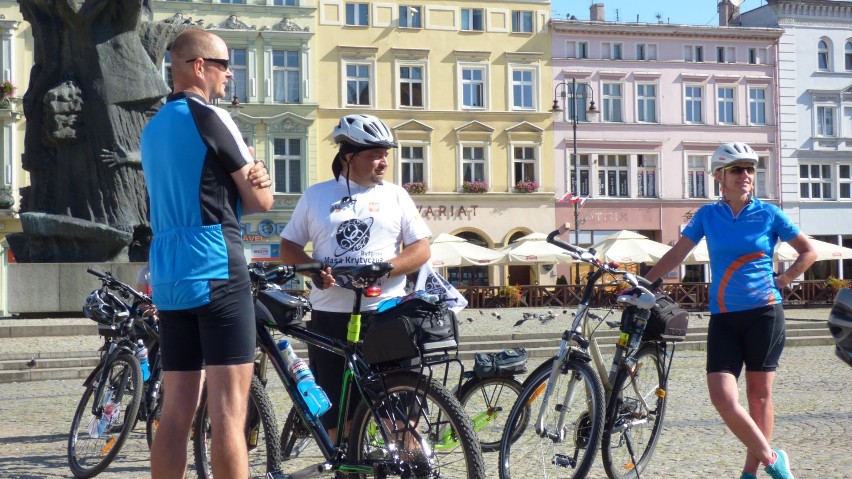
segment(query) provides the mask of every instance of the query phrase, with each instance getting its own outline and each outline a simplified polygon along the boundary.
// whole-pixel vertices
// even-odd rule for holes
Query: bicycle
[[[416,344],[420,361],[416,366],[399,363],[372,364],[365,358],[361,332],[361,296],[377,296],[381,291],[377,284],[394,267],[388,263],[334,267],[332,273],[338,286],[352,290],[354,295],[346,342],[322,336],[301,326],[302,316],[299,299],[285,293],[277,284],[292,280],[298,272],[318,273],[324,266],[319,263],[289,266],[254,263],[249,265],[257,316],[257,334],[260,351],[276,372],[294,406],[294,415],[321,452],[323,460],[295,472],[290,477],[310,477],[337,472],[361,476],[432,477],[437,474],[449,477],[485,478],[484,467],[479,446],[469,420],[457,400],[431,376],[430,366],[447,359],[443,350],[428,351],[429,344]],[[333,406],[338,408],[337,431],[345,431],[347,423],[352,423],[348,434],[339,434],[333,441],[317,417],[312,414],[301,396],[272,335],[274,331],[326,349],[346,358],[341,403]],[[266,429],[267,457],[275,463],[279,439]],[[194,445],[198,452],[206,448],[203,434],[196,434]],[[273,477],[283,477],[279,465],[271,464],[267,472]],[[354,399],[358,404],[350,418],[348,406]],[[195,456],[204,462],[204,452]],[[447,447],[435,447],[439,442]]]
[[[155,413],[160,407],[160,384],[162,372],[160,361],[158,326],[146,314],[152,302],[150,297],[137,291],[113,276],[90,268],[88,272],[98,278],[102,284],[88,296],[83,310],[85,315],[98,324],[98,332],[104,339],[100,361],[83,383],[85,390],[73,417],[67,448],[69,466],[75,477],[90,478],[102,472],[116,457],[138,420],[145,420],[149,448],[156,427]],[[149,364],[151,375],[147,381],[142,381],[142,373],[137,355],[139,339],[145,341],[149,351]]]
[[[528,477],[541,472],[548,476],[582,478],[588,474],[598,449],[602,447],[603,466],[610,479],[640,478],[641,471],[647,467],[661,432],[666,408],[668,377],[673,359],[675,342],[682,341],[686,333],[686,313],[667,306],[676,304],[666,296],[653,294],[649,289],[657,289],[649,281],[619,267],[618,263],[604,263],[594,257],[595,251],[582,249],[557,238],[559,229],[548,236],[548,241],[568,251],[576,259],[592,266],[571,328],[563,333],[558,353],[530,374],[508,418],[500,448],[499,466],[501,479]],[[595,334],[600,324],[593,326],[589,320],[605,320],[590,313],[589,304],[596,282],[606,274],[616,276],[631,286],[631,290],[618,296],[617,302],[625,306],[619,323],[607,323],[620,328],[620,334],[609,370],[603,359]],[[524,407],[531,407],[536,417],[532,429],[521,418]],[[666,311],[666,319],[660,316],[661,305]],[[558,404],[551,405],[555,393]]]

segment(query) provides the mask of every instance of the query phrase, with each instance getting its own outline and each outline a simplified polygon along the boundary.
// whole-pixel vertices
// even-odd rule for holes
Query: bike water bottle
[[[317,385],[314,377],[310,369],[306,363],[296,355],[288,340],[282,339],[278,344],[278,348],[283,354],[287,366],[292,376],[297,383],[297,388],[308,406],[309,410],[315,417],[319,417],[330,409],[331,405],[329,400],[326,394],[319,385]]]
[[[105,392],[104,399],[103,410],[100,418],[97,422],[95,428],[92,428],[92,423],[90,423],[89,430],[89,436],[92,438],[99,438],[106,429],[115,413],[118,405],[111,401],[112,397],[112,390]]]
[[[147,381],[150,377],[150,370],[148,358],[148,350],[144,344],[144,342],[140,339],[138,342],[138,347],[136,355],[139,361],[142,374],[143,381]]]
[[[421,290],[415,292],[416,297],[420,298],[431,303],[437,303],[440,299],[438,295],[434,294],[426,293],[428,292]]]
[[[390,309],[398,305],[404,299],[401,297],[392,297],[394,298],[389,298],[382,301],[378,304],[376,312],[380,313]]]

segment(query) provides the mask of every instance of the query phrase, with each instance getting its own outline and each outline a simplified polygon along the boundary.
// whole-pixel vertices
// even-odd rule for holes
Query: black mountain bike
[[[355,477],[424,477],[485,478],[481,451],[469,419],[456,399],[437,381],[431,378],[430,366],[447,354],[437,351],[430,357],[423,346],[418,365],[372,365],[365,359],[361,341],[361,303],[363,295],[380,295],[379,280],[391,271],[393,265],[385,263],[333,268],[333,272],[337,285],[353,291],[353,303],[346,343],[306,330],[301,324],[304,310],[298,306],[301,300],[283,292],[278,285],[293,279],[298,272],[318,272],[324,268],[320,263],[290,266],[259,263],[249,265],[256,308],[258,341],[261,351],[272,365],[294,405],[294,420],[299,422],[323,455],[317,464],[299,464],[300,470],[284,476],[276,466],[282,452],[271,422],[262,431],[266,442],[264,453],[270,477],[311,477],[339,472]],[[349,435],[339,434],[333,441],[317,417],[312,414],[300,393],[272,336],[276,330],[286,335],[323,348],[346,358],[346,368],[342,371],[343,391],[340,404],[333,404],[329,415],[338,410],[337,431],[346,431],[345,424],[352,422]],[[200,414],[196,418],[196,465],[201,472],[209,460],[209,448],[205,429],[206,419]],[[257,407],[258,425],[267,423],[265,410]],[[359,403],[351,417],[347,407],[351,400]]]
[[[73,417],[68,443],[67,452],[70,469],[76,478],[91,478],[106,469],[120,451],[128,435],[138,420],[145,421],[149,447],[156,428],[156,419],[160,406],[160,387],[162,371],[159,352],[159,337],[157,323],[147,314],[153,301],[150,297],[137,291],[109,274],[88,268],[89,273],[99,278],[102,285],[88,296],[83,313],[98,324],[98,332],[104,339],[100,362],[83,383],[85,390]],[[139,340],[143,341],[149,351],[149,365],[151,373],[148,381],[143,381],[137,353]]]

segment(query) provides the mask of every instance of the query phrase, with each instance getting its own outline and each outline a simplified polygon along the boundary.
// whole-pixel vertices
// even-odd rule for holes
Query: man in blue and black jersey
[[[228,46],[219,36],[194,28],[179,35],[170,49],[175,92],[142,132],[142,162],[150,200],[150,215],[154,237],[150,251],[151,288],[160,314],[161,349],[166,390],[158,431],[151,452],[152,478],[182,478],[187,464],[186,447],[193,415],[200,396],[203,366],[206,374],[208,409],[212,423],[211,459],[214,476],[226,478],[247,478],[247,451],[243,430],[255,352],[254,311],[240,231],[240,214],[269,211],[273,202],[268,173],[262,163],[256,163],[229,114],[208,102],[224,96],[227,83],[231,78]]]

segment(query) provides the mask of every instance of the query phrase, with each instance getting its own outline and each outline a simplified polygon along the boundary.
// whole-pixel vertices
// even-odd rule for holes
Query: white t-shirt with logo
[[[308,188],[297,203],[291,220],[281,232],[281,237],[301,246],[313,241],[312,258],[332,267],[339,264],[350,265],[385,262],[399,255],[401,247],[431,236],[430,231],[407,192],[398,185],[383,183],[369,189],[350,181],[351,200],[341,202],[348,194],[345,178],[341,175],[338,181],[332,180],[316,184]],[[310,296],[313,309],[331,312],[351,312],[353,298],[353,291],[339,287],[324,290],[312,289]],[[362,310],[372,310],[383,299],[405,295],[405,275],[382,279],[382,295],[377,298],[362,298]]]

